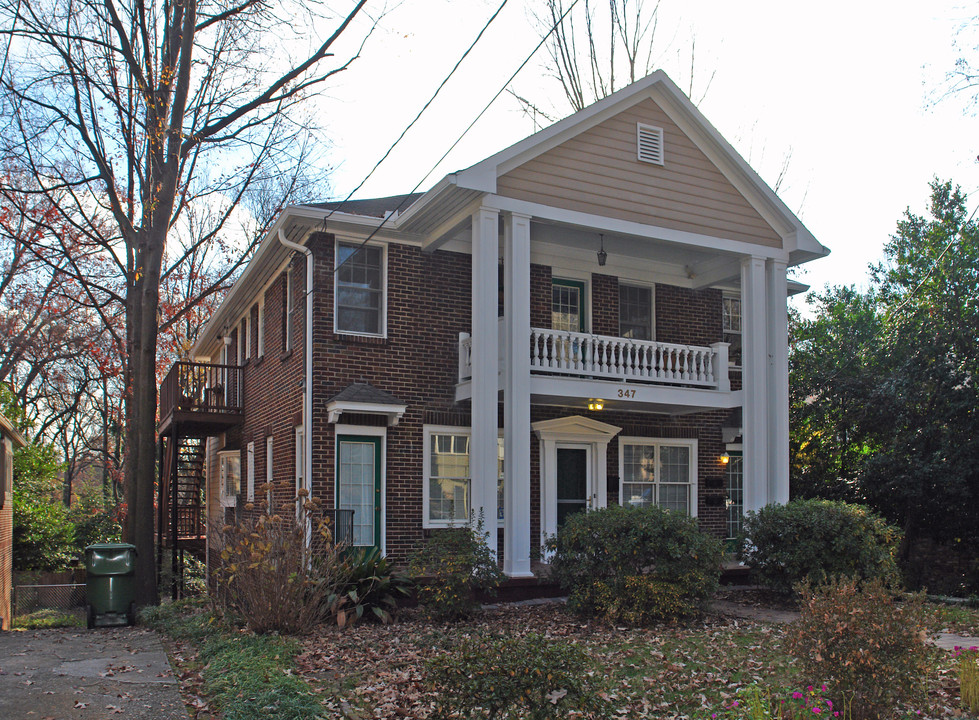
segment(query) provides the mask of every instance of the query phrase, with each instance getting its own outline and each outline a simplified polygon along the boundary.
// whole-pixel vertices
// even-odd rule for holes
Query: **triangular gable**
[[[555,419],[539,421],[533,424],[532,428],[539,437],[544,438],[551,436],[560,436],[564,438],[575,436],[586,438],[602,437],[607,441],[616,435],[622,428],[579,415],[575,415]]]
[[[500,176],[497,181],[497,194],[563,209],[616,218],[621,220],[775,247],[781,247],[781,237],[689,137],[680,129],[654,100],[647,99],[582,132]],[[637,160],[637,128],[640,123],[662,128],[664,136],[664,165]]]

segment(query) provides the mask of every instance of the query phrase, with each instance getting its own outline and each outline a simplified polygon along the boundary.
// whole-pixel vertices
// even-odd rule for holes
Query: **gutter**
[[[308,499],[312,499],[311,487],[312,453],[312,429],[311,425],[313,384],[312,379],[313,315],[313,256],[311,251],[308,247],[288,241],[281,229],[277,230],[279,243],[287,248],[304,254],[306,258],[306,284],[305,288],[306,304],[305,374],[303,406],[302,410],[304,439],[304,466],[303,483],[309,494]],[[311,526],[307,526],[307,544],[311,538]]]

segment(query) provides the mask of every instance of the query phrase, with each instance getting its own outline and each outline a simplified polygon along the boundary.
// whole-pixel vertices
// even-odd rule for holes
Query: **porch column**
[[[765,258],[752,256],[742,260],[741,270],[742,318],[743,346],[742,350],[743,420],[744,511],[757,510],[768,503],[768,411],[769,407],[768,372],[768,329],[766,319],[766,305]]]
[[[789,414],[787,298],[786,262],[778,260],[770,260],[766,263],[768,370],[767,388],[769,393],[768,426],[769,455],[768,464],[768,501],[784,504],[789,501]]]
[[[472,215],[472,377],[470,465],[472,509],[477,520],[483,515],[487,543],[492,552],[497,553],[497,490],[499,351],[497,311],[498,301],[498,255],[499,249],[498,210],[482,207]]]
[[[504,527],[503,570],[509,576],[532,577],[530,562],[531,541],[530,533],[530,353],[530,216],[511,213],[504,216],[504,305],[505,325],[504,342]]]

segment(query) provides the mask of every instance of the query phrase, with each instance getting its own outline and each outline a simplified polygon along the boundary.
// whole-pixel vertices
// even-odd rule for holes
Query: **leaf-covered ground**
[[[472,622],[449,625],[431,624],[414,611],[403,611],[395,624],[384,626],[365,623],[341,630],[329,627],[301,640],[301,649],[290,672],[305,680],[319,701],[323,718],[427,718],[434,706],[438,691],[428,685],[425,675],[426,660],[449,649],[467,635],[478,633],[519,634],[536,633],[581,645],[593,661],[592,671],[606,680],[608,697],[615,709],[611,717],[708,719],[733,701],[739,690],[755,683],[771,692],[773,697],[787,697],[808,684],[782,647],[786,626],[715,614],[687,623],[635,630],[584,621],[569,614],[559,602],[528,606],[504,606],[484,612]],[[958,684],[950,653],[936,650],[927,682],[927,700],[896,715],[900,718],[942,718],[962,715],[958,710]],[[192,652],[186,646],[179,657],[191,661],[181,675],[198,704],[197,719],[219,717],[200,696],[199,665],[194,666]],[[957,628],[978,627],[979,613],[957,615]],[[936,632],[948,626],[948,615],[936,611]]]

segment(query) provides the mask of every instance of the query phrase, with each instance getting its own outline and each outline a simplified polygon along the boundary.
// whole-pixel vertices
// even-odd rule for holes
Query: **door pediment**
[[[579,415],[540,421],[532,424],[532,428],[541,440],[573,441],[578,439],[589,442],[600,441],[608,442],[621,431],[619,427]]]

